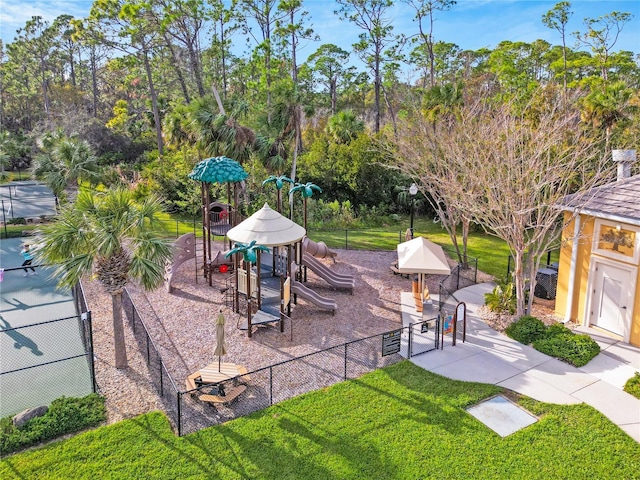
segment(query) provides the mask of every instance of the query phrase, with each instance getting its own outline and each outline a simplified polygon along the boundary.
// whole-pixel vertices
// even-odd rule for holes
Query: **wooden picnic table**
[[[187,390],[194,390],[198,387],[200,392],[199,399],[202,401],[225,404],[231,402],[246,390],[246,385],[237,381],[225,386],[224,391],[224,395],[212,393],[205,393],[208,391],[218,391],[220,384],[233,379],[246,382],[249,378],[246,367],[226,362],[219,365],[217,363],[213,363],[193,373],[187,377],[186,382]]]

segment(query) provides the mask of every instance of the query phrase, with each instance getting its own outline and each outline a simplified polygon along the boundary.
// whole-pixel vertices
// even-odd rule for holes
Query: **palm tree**
[[[355,114],[350,110],[343,110],[329,118],[326,129],[328,133],[336,144],[348,144],[361,133],[364,131],[364,122],[356,118]]]
[[[76,138],[62,138],[50,140],[42,144],[47,150],[34,159],[33,173],[37,178],[42,180],[51,188],[55,195],[59,196],[71,184],[77,184],[82,180],[87,180],[93,183],[98,179],[98,160],[91,146],[87,141]]]
[[[269,252],[269,248],[265,246],[261,245],[256,245],[256,241],[254,240],[249,243],[250,244],[245,244],[238,242],[235,243],[235,247],[231,250],[226,253],[224,258],[227,258],[237,253],[242,253],[244,262],[255,263],[257,260],[257,251],[264,251]]]
[[[303,197],[304,210],[303,219],[303,225],[306,231],[307,229],[307,199],[312,197],[314,190],[317,191],[322,192],[320,187],[310,182],[305,184],[297,183],[289,191],[289,195],[292,196],[294,192],[300,191]]]
[[[279,176],[272,175],[265,179],[262,183],[263,186],[269,183],[275,183],[277,191],[277,209],[278,213],[282,213],[282,193],[281,191],[283,187],[285,182],[292,184],[294,183],[292,179],[288,177],[283,175]]]
[[[101,284],[112,297],[115,361],[116,368],[121,369],[128,367],[122,315],[122,291],[131,279],[139,280],[145,289],[154,289],[163,283],[165,266],[171,255],[170,245],[154,236],[154,229],[158,223],[158,215],[161,211],[159,200],[150,197],[141,203],[135,203],[131,191],[115,190],[102,194],[83,192],[77,197],[76,202],[63,209],[57,221],[44,227],[41,234],[41,246],[36,253],[44,263],[57,265],[54,272],[60,286],[69,287],[78,283],[85,274],[94,273]]]

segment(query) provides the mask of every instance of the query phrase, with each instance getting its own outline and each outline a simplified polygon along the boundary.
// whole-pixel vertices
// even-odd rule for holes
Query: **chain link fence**
[[[209,393],[213,385],[204,385],[192,390],[186,389],[181,382],[176,382],[176,377],[186,372],[170,372],[163,360],[162,353],[168,348],[155,343],[145,323],[153,320],[134,303],[127,289],[123,292],[123,308],[148,366],[152,381],[163,402],[165,411],[178,435],[184,435],[249,414],[285,400],[347,380],[357,378],[367,373],[399,362],[410,356],[438,348],[438,319],[429,320],[430,329],[418,324],[338,345],[243,374],[221,383],[227,391],[241,384],[246,390],[237,398],[228,404],[217,403],[214,408],[207,402],[199,400],[200,395]]]
[[[13,415],[25,409],[49,404],[54,400],[62,396],[71,397],[82,397],[97,391],[94,366],[91,314],[87,309],[81,285],[76,285],[72,290],[75,305],[80,307],[77,315],[12,327],[0,316],[4,325],[0,330],[0,347],[2,351],[2,361],[0,365],[0,418]]]

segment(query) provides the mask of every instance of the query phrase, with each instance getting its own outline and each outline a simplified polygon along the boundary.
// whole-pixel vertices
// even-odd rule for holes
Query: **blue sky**
[[[561,44],[559,33],[547,28],[541,23],[541,17],[559,1],[533,0],[459,0],[449,12],[438,12],[434,30],[434,39],[454,43],[464,49],[494,48],[500,41],[506,40],[530,42],[540,38],[554,44]],[[5,43],[12,42],[16,29],[22,27],[31,16],[38,15],[50,21],[61,14],[70,14],[78,18],[85,17],[91,8],[93,0],[0,0],[0,36]],[[568,26],[568,32],[584,31],[583,18],[595,18],[615,11],[632,13],[634,17],[631,23],[626,25],[613,51],[629,50],[640,54],[640,0],[577,0],[571,2],[573,15]],[[357,40],[358,31],[355,27],[337,18],[333,13],[337,6],[333,0],[305,0],[305,7],[310,13],[314,30],[321,38],[321,42],[309,42],[300,53],[303,59],[324,43],[333,43],[351,51],[351,44]],[[411,9],[397,0],[389,16],[393,19],[396,33],[410,34],[416,32]],[[572,36],[568,41],[568,45],[574,47]]]

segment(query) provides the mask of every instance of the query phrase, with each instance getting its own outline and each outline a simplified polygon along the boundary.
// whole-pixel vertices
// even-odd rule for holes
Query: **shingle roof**
[[[622,221],[628,220],[636,224],[640,219],[640,174],[618,181],[593,188],[586,193],[578,193],[566,196],[560,203],[560,207],[564,210],[570,210],[579,209],[582,213],[596,217],[615,217]]]

